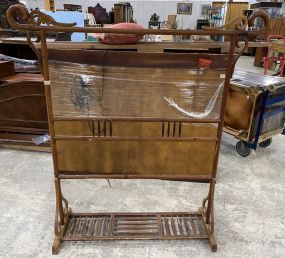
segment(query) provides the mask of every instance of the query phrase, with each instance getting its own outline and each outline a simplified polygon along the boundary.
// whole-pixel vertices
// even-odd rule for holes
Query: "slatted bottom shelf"
[[[69,221],[62,240],[69,241],[77,241],[108,240],[117,240],[160,239],[160,240],[167,239],[171,240],[180,239],[208,239],[209,237],[205,228],[201,213],[186,213],[176,212],[174,213],[120,213],[80,214],[73,214],[69,215]]]

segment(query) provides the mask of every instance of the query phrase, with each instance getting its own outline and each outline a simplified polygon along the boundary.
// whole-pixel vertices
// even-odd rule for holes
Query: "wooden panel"
[[[183,68],[197,68],[198,61],[200,58],[212,60],[211,69],[225,69],[228,61],[228,55],[200,53],[141,53],[126,51],[116,51],[108,50],[108,46],[104,46],[107,50],[54,50],[56,49],[49,50],[49,59],[54,61],[78,63],[82,64],[111,66],[130,67],[145,67],[149,68],[153,67],[158,68],[176,68],[174,69]],[[188,49],[192,49],[189,43],[188,45]],[[156,46],[150,45],[151,49]],[[217,46],[210,46],[215,48]]]
[[[45,9],[48,11],[55,11],[55,5],[54,0],[45,0]]]
[[[55,121],[54,124],[55,131],[55,135],[60,135],[79,136],[93,136],[93,121],[88,120],[86,121]]]
[[[43,84],[43,76],[40,74],[22,73],[18,73],[13,75],[8,75],[5,77],[0,78],[0,81],[3,82],[16,82],[27,81],[31,81],[42,82]]]
[[[282,20],[282,23],[280,28],[279,35],[285,36],[285,19],[284,18],[280,19]]]
[[[266,56],[267,50],[267,48],[256,48],[256,50],[254,62],[254,66],[262,67],[262,65],[261,61],[264,56]]]
[[[268,34],[273,35],[279,35],[284,36],[285,34],[285,18],[271,18],[270,21],[270,33]]]
[[[115,23],[120,23],[124,22],[123,11],[123,5],[121,4],[114,4],[114,23],[117,24]]]
[[[213,1],[212,4],[212,6],[217,8],[221,7],[227,3],[224,1]]]
[[[243,15],[242,11],[248,9],[249,5],[249,3],[247,2],[228,2],[227,5],[226,15],[225,20],[225,24],[226,24],[233,19],[239,16],[241,16]],[[234,29],[234,24],[232,25],[233,27],[231,28],[227,28],[230,29]]]
[[[210,124],[196,124],[173,122],[132,122],[112,121],[111,123],[112,137],[120,137],[118,136],[127,137],[175,137],[217,137],[217,126]],[[104,136],[104,134],[110,135],[110,121],[96,121],[86,120],[84,121],[55,121],[54,123],[56,136]]]
[[[46,109],[44,87],[43,83],[38,81],[17,81],[12,83],[7,83],[0,85],[0,129],[10,127],[10,131],[18,130],[20,127],[20,132],[24,133],[27,129],[30,133],[32,128],[36,133],[38,129],[43,129],[48,132],[47,114]]]
[[[77,141],[57,140],[57,151],[59,170],[64,171],[73,171],[79,174],[85,172],[100,173],[108,173],[131,174],[160,176],[167,175],[187,176],[188,175],[211,175],[215,146],[215,142],[188,142],[166,141],[161,142],[149,141],[85,141],[81,140]]]
[[[15,74],[14,65],[12,61],[0,61],[0,79],[1,79],[6,76],[14,75]]]
[[[248,9],[249,5],[249,3],[247,2],[228,2],[227,5],[226,10],[226,14],[224,24],[226,24],[230,22],[232,20],[240,16],[243,16],[243,12],[241,11]],[[234,30],[235,29],[235,25],[234,23],[227,27],[227,29],[230,29]],[[230,39],[230,37],[225,37],[225,41],[229,41]]]
[[[244,91],[239,91],[232,89],[230,89],[229,94],[227,100],[224,126],[239,131],[241,130],[249,132],[250,130],[252,111],[254,107],[255,101],[252,96]]]
[[[276,34],[276,26],[275,28],[276,23],[276,19],[275,18],[271,18],[270,21],[270,34],[272,35],[278,35],[278,33]]]

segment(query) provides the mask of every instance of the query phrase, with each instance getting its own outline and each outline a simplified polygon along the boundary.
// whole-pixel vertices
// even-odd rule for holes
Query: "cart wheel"
[[[237,141],[236,148],[236,149],[238,153],[239,154],[244,157],[247,157],[250,153],[250,149],[246,144],[244,141],[239,141],[238,143]]]
[[[266,139],[266,140],[259,143],[259,147],[260,146],[264,148],[268,147],[272,142],[272,138],[268,138],[270,139]]]

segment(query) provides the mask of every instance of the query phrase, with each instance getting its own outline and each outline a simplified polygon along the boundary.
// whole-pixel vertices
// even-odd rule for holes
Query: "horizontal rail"
[[[215,137],[170,137],[172,136],[166,137],[168,136],[162,137],[131,137],[111,136],[64,136],[60,135],[62,136],[56,136],[52,138],[55,140],[59,140],[78,141],[82,140],[89,141],[177,141],[204,142],[217,142],[219,138]]]
[[[0,117],[0,121],[16,122],[25,123],[23,122],[28,123],[35,123],[39,124],[39,123],[43,124],[47,124],[47,121],[31,120],[18,119],[8,118],[4,118]]]
[[[89,212],[85,212],[81,213],[77,212],[71,214],[72,217],[91,216],[111,216],[111,215],[127,217],[134,216],[138,216],[138,215],[142,216],[151,217],[155,217],[154,219],[154,220],[158,219],[156,217],[158,215],[162,215],[162,214],[167,216],[176,215],[198,215],[198,216],[202,214],[192,211],[187,211],[183,212],[183,211],[178,212],[174,211],[175,212],[95,212],[97,213]]]
[[[178,181],[193,182],[210,183],[210,180],[213,179],[213,175],[201,175],[203,174],[184,176],[175,176],[161,175],[161,176],[150,174],[150,175],[128,174],[119,173],[115,174],[107,173],[99,174],[101,173],[81,172],[83,174],[79,174],[79,172],[68,171],[59,171],[58,174],[57,178],[62,179],[154,179],[163,180]]]
[[[106,120],[126,122],[130,121],[135,122],[175,122],[196,123],[219,123],[222,121],[219,119],[210,119],[204,118],[206,119],[200,118],[202,119],[192,118],[170,118],[164,117],[166,118],[160,117],[155,118],[134,117],[115,117],[101,116],[97,116],[91,117],[93,116],[83,117],[79,117],[73,116],[75,117],[69,117],[55,116],[51,119],[54,121],[89,121]]]
[[[146,235],[146,237],[142,237],[141,235],[130,237],[126,236],[126,237],[119,235],[121,236],[113,236],[107,237],[109,236],[103,237],[105,236],[97,237],[99,236],[93,237],[62,237],[62,240],[65,241],[89,241],[108,240],[113,240],[117,239],[122,240],[181,240],[186,239],[184,240],[191,239],[208,239],[209,237],[205,235],[201,236],[197,235],[189,236],[158,236],[154,235],[153,237]]]
[[[124,34],[147,35],[179,35],[183,36],[200,35],[220,36],[218,35],[231,36],[245,36],[249,35],[253,36],[260,35],[260,31],[254,31],[232,30],[194,30],[188,29],[190,30],[180,29],[124,29],[104,28],[82,27],[75,27],[53,26],[42,26],[26,24],[19,24],[16,28],[22,31],[50,31],[55,32],[90,33],[103,33]]]

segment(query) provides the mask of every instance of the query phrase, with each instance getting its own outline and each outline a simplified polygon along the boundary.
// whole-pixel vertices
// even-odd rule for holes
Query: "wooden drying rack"
[[[7,12],[7,19],[11,26],[17,29],[28,32],[27,37],[29,44],[35,52],[41,64],[41,70],[44,77],[46,98],[52,149],[55,181],[56,201],[55,230],[55,237],[52,249],[54,255],[58,253],[62,241],[118,240],[147,239],[169,240],[190,239],[207,239],[212,251],[217,251],[217,245],[214,235],[214,193],[219,152],[225,112],[225,105],[229,88],[229,83],[234,70],[235,63],[239,57],[248,46],[248,36],[255,36],[263,34],[268,30],[269,19],[267,14],[263,12],[258,12],[252,15],[248,20],[243,17],[236,22],[236,30],[213,29],[197,30],[167,30],[148,29],[134,30],[103,28],[91,28],[73,27],[76,25],[59,23],[52,18],[36,10],[30,12],[21,5],[13,5]],[[108,135],[94,135],[85,140],[91,140],[95,142],[109,141],[113,142],[136,141],[185,142],[214,142],[214,148],[212,168],[208,174],[198,173],[182,175],[161,175],[145,173],[108,173],[92,171],[78,173],[74,171],[65,172],[59,169],[57,145],[62,138],[55,131],[55,123],[68,120],[72,122],[76,118],[62,119],[53,116],[46,34],[49,31],[57,32],[106,33],[135,34],[188,35],[221,35],[230,37],[230,49],[228,55],[226,72],[219,119],[205,119],[185,118],[176,120],[165,117],[155,118],[107,117],[96,117],[91,119],[91,123],[99,126],[102,121],[106,126],[106,121],[114,124],[118,121],[130,123],[137,122],[162,123],[162,128],[168,124],[168,131],[172,123],[189,123],[193,124],[202,123],[215,123],[217,127],[217,137],[179,137],[171,137],[163,138],[159,137],[147,138],[132,138]],[[209,183],[209,192],[202,202],[202,207],[196,212],[130,213],[73,213],[68,206],[68,202],[63,196],[61,189],[61,179],[88,179],[90,178],[121,179],[131,178],[142,179],[157,179]],[[245,28],[251,27],[258,16],[264,20],[264,28],[258,31],[250,31]],[[41,46],[40,50],[36,49],[31,38],[37,36]],[[235,56],[235,47],[239,47],[240,40],[244,43],[239,55]],[[84,141],[84,137],[71,136],[70,140],[80,140]],[[125,235],[119,232],[118,225],[126,229]],[[151,233],[147,233],[149,229],[153,229]]]

